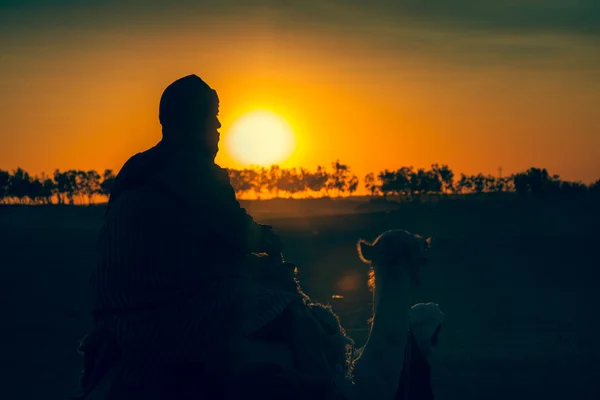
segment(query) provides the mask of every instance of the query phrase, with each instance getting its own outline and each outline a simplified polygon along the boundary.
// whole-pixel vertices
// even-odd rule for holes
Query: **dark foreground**
[[[343,216],[325,216],[267,220],[283,235],[287,248],[286,257],[300,265],[301,280],[309,295],[318,300],[332,303],[344,325],[360,345],[365,339],[370,297],[366,287],[366,268],[356,257],[355,242],[360,237],[371,239],[384,230],[397,227],[435,237],[430,264],[424,274],[424,287],[415,301],[436,301],[448,316],[440,336],[440,346],[434,366],[434,389],[439,399],[600,399],[600,265],[598,258],[600,210],[596,202],[572,200],[560,203],[469,201],[404,206],[398,211]],[[0,207],[0,289],[2,316],[0,363],[0,399],[66,399],[74,387],[82,362],[75,348],[88,325],[85,309],[87,276],[94,261],[94,246],[103,208],[58,208]],[[343,295],[344,299],[332,299],[333,294]]]

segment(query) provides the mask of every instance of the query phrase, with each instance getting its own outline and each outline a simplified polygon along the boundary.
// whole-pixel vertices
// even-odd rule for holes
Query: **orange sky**
[[[282,165],[315,168],[317,164],[327,165],[338,157],[362,177],[367,172],[407,165],[424,168],[435,162],[448,164],[458,173],[497,173],[499,166],[507,174],[533,166],[545,167],[566,179],[590,181],[600,178],[600,30],[586,15],[587,0],[575,0],[559,9],[555,0],[516,2],[513,7],[530,6],[515,20],[485,0],[478,3],[462,0],[458,11],[448,9],[441,0],[434,0],[429,14],[416,7],[403,8],[391,1],[381,1],[369,9],[354,1],[289,2],[282,8],[261,0],[263,7],[251,8],[244,2],[232,0],[225,6],[216,1],[174,2],[168,7],[155,2],[67,1],[57,0],[52,3],[32,0],[27,7],[4,1],[0,21],[0,169],[24,168],[34,173],[59,169],[119,169],[129,156],[160,141],[158,103],[162,90],[173,80],[193,72],[219,91],[223,137],[235,118],[252,109],[271,109],[286,118],[293,126],[299,142],[296,152]],[[216,160],[224,167],[242,167],[223,150]]]

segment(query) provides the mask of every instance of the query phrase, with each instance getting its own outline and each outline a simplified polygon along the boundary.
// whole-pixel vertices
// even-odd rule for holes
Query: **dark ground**
[[[597,259],[600,237],[600,208],[597,201],[572,199],[567,202],[455,201],[435,204],[405,205],[397,211],[343,216],[307,216],[296,208],[288,213],[302,218],[273,219],[262,204],[256,211],[281,233],[287,246],[286,257],[299,264],[302,283],[310,296],[324,302],[332,302],[344,325],[360,345],[365,339],[370,297],[366,287],[366,266],[359,262],[354,245],[358,238],[372,239],[383,230],[398,227],[435,238],[431,261],[423,275],[424,286],[416,301],[436,301],[448,316],[440,336],[440,345],[434,367],[434,389],[439,399],[600,399],[600,343],[595,339],[600,333],[600,264]],[[94,247],[103,212],[102,207],[80,208],[0,207],[0,294],[2,313],[0,364],[0,399],[65,399],[74,387],[82,362],[75,349],[87,326],[85,304],[88,273],[94,262]],[[332,294],[344,295],[344,299],[331,299]]]

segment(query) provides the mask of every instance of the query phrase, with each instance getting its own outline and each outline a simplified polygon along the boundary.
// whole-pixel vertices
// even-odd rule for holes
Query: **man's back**
[[[121,177],[98,240],[98,263],[92,274],[92,305],[97,328],[107,328],[135,365],[166,364],[168,358],[190,362],[205,359],[210,349],[207,345],[227,332],[252,332],[276,317],[296,296],[274,290],[263,290],[246,279],[244,273],[246,255],[256,233],[251,229],[261,229],[239,205],[224,171],[210,161],[191,157],[189,153],[159,147],[134,157],[123,169],[126,174]],[[156,354],[157,360],[145,360],[148,354]]]

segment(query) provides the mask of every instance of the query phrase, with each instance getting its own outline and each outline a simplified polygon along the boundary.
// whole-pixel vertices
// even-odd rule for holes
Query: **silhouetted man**
[[[129,386],[143,386],[164,376],[166,371],[177,370],[189,365],[218,367],[219,363],[228,363],[235,354],[227,354],[229,340],[254,334],[275,319],[292,303],[300,301],[297,293],[258,287],[249,280],[244,270],[249,254],[266,252],[277,257],[283,247],[270,227],[257,224],[238,203],[226,171],[214,163],[219,141],[218,98],[216,92],[197,76],[189,75],[176,81],[166,88],[160,101],[159,114],[163,137],[156,146],[129,159],[118,174],[112,190],[104,225],[99,236],[99,261],[92,275],[92,302],[95,330],[107,332],[118,345],[123,366],[122,381]]]

